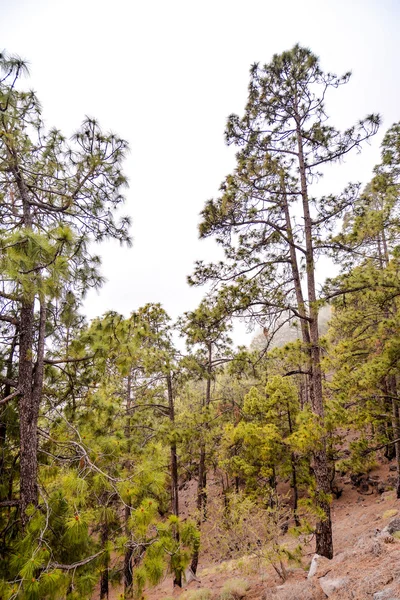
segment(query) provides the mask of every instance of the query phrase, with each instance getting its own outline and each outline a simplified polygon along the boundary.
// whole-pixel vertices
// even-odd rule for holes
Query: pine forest
[[[331,99],[343,93],[352,75],[327,72],[312,49],[297,44],[250,67],[246,104],[241,113],[228,116],[224,141],[235,150],[234,164],[211,199],[205,199],[198,226],[199,238],[212,240],[219,248],[214,261],[200,256],[187,276],[187,284],[202,291],[203,301],[173,319],[159,302],[132,308],[130,315],[111,310],[94,318],[85,317],[84,300],[90,290],[101,289],[104,279],[98,245],[115,241],[127,249],[135,242],[135,223],[123,211],[129,187],[124,166],[129,144],[115,133],[105,131],[94,117],[86,117],[72,137],[47,125],[38,95],[29,89],[29,64],[14,54],[0,54],[0,600],[170,599],[199,600],[358,598],[397,598],[400,519],[364,524],[380,531],[354,560],[386,562],[392,577],[361,589],[352,574],[329,579],[328,572],[347,560],[339,534],[345,510],[352,520],[351,508],[340,510],[350,489],[360,503],[370,501],[375,516],[387,498],[388,518],[397,515],[400,494],[400,121],[382,128],[380,114],[362,114],[345,129],[336,128],[329,110]],[[361,182],[349,181],[340,193],[329,193],[320,185],[325,172],[340,173],[345,162],[374,144],[378,130],[381,135],[380,160]],[[254,333],[248,346],[234,343],[238,321]],[[380,590],[391,584],[392,596]]]

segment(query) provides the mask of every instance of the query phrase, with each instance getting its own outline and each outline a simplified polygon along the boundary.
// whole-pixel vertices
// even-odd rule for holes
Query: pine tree
[[[192,357],[197,364],[197,369],[205,380],[205,390],[202,400],[202,407],[206,420],[209,413],[212,396],[211,391],[212,381],[216,368],[225,363],[227,359],[225,354],[230,341],[226,334],[229,327],[224,314],[218,305],[213,305],[204,299],[196,310],[185,314],[179,324],[181,331],[186,337],[187,345],[191,348],[198,347],[199,353]],[[207,477],[206,458],[207,451],[204,437],[200,443],[200,450],[198,472],[197,499],[198,523],[199,527],[205,515],[207,496]],[[196,575],[199,557],[198,550],[191,560],[191,569]]]
[[[1,271],[2,289],[0,295],[2,303],[2,321],[12,324],[18,340],[18,367],[15,379],[3,382],[14,390],[3,397],[3,403],[19,397],[20,446],[20,494],[19,503],[23,525],[27,525],[27,509],[30,504],[36,505],[38,498],[37,478],[38,472],[37,456],[38,438],[37,428],[43,385],[48,317],[52,311],[51,303],[64,297],[70,289],[79,296],[90,287],[102,283],[98,271],[99,259],[90,253],[88,246],[90,240],[99,241],[110,237],[129,242],[127,230],[128,220],[115,221],[111,211],[124,202],[120,191],[127,182],[120,168],[127,146],[126,142],[113,134],[104,134],[95,120],[87,118],[70,144],[56,128],[45,133],[39,101],[33,92],[20,92],[15,85],[24,68],[24,62],[3,55],[0,61],[1,72],[0,89],[0,157],[2,165],[0,177],[0,193],[2,197],[0,243],[2,251]]]
[[[357,186],[350,186],[338,197],[329,196],[316,199],[310,196],[310,184],[323,165],[337,162],[376,132],[380,117],[373,114],[342,133],[327,123],[324,101],[327,93],[348,82],[349,74],[340,77],[322,71],[317,57],[309,50],[296,45],[292,50],[274,56],[270,64],[251,67],[248,101],[242,119],[235,115],[229,117],[226,132],[227,143],[238,145],[237,168],[222,184],[220,199],[208,201],[202,213],[203,220],[200,226],[200,237],[215,235],[225,252],[225,261],[207,266],[198,262],[195,274],[190,280],[194,285],[210,281],[217,283],[228,311],[245,314],[266,324],[270,334],[289,313],[300,320],[303,341],[308,351],[307,373],[312,411],[324,430],[324,413],[318,319],[318,303],[315,275],[316,254],[324,245],[323,232],[332,228],[336,221],[355,200],[358,190]],[[316,528],[317,553],[331,558],[333,553],[329,500],[329,477],[325,443],[322,439],[320,447],[313,455],[313,469],[316,477],[320,508],[326,514]],[[304,267],[305,291],[300,283]]]
[[[381,163],[375,167],[373,178],[355,204],[354,212],[346,215],[342,232],[332,238],[335,259],[342,264],[342,276],[327,282],[327,295],[335,300],[335,316],[331,333],[333,341],[331,364],[336,372],[333,384],[334,394],[339,384],[342,390],[342,401],[349,403],[350,398],[359,398],[357,410],[350,411],[359,428],[372,423],[375,431],[383,433],[390,445],[386,451],[389,457],[393,449],[397,460],[398,474],[397,494],[400,495],[400,441],[400,432],[397,355],[398,289],[397,277],[398,265],[397,249],[399,240],[398,215],[399,205],[398,198],[400,131],[398,124],[393,124],[382,141]],[[382,421],[382,415],[386,413],[386,424]],[[361,435],[365,441],[365,428]]]

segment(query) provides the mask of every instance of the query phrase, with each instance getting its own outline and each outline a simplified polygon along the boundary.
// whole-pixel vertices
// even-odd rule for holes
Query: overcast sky
[[[234,151],[224,145],[223,133],[227,116],[234,111],[241,115],[246,101],[249,66],[255,62],[268,62],[273,54],[290,48],[297,42],[310,47],[320,57],[323,68],[338,73],[353,70],[352,82],[329,97],[328,109],[335,123],[344,127],[371,112],[380,112],[383,118],[382,130],[360,156],[350,157],[324,180],[323,189],[337,191],[349,180],[368,182],[373,165],[379,160],[379,145],[384,131],[395,121],[400,120],[399,83],[399,28],[400,2],[396,0],[254,0],[112,0],[0,0],[0,46],[30,61],[31,77],[27,85],[35,89],[42,103],[46,123],[71,135],[86,114],[97,118],[105,130],[111,129],[129,141],[131,151],[124,168],[130,182],[125,211],[132,216],[133,247],[129,249],[108,243],[100,249],[107,282],[99,294],[89,294],[85,309],[90,318],[111,309],[127,314],[147,302],[161,302],[173,318],[197,305],[203,294],[202,290],[189,288],[185,281],[196,259],[210,259],[218,254],[212,241],[198,241],[197,229],[199,213],[207,199],[217,194],[220,182],[234,167]]]

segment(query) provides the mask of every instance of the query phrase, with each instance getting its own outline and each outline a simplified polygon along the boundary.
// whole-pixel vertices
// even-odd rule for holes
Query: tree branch
[[[12,399],[17,396],[21,393],[21,390],[18,389],[4,398],[0,400],[0,406],[4,405],[5,404]]]
[[[73,563],[69,565],[57,563],[56,562],[50,563],[50,567],[55,569],[66,570],[66,571],[73,570],[81,566],[83,566],[94,560],[106,551],[102,550],[97,553],[81,561]]]
[[[4,501],[0,501],[0,508],[5,507],[13,507],[21,505],[19,500],[6,500]]]
[[[55,360],[51,359],[44,359],[44,363],[47,364],[51,365],[55,365],[67,363],[81,362],[92,359],[95,355],[94,354],[80,358],[67,358]]]

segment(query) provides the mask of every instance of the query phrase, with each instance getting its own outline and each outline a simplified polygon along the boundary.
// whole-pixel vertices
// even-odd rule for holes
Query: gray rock
[[[373,598],[373,600],[400,600],[399,598],[392,595],[393,593],[391,588],[374,593]]]
[[[185,571],[185,575],[184,576],[186,583],[186,584],[190,584],[193,581],[199,582],[201,581],[197,578],[196,577],[193,571],[189,566]]]
[[[319,579],[320,586],[328,598],[335,592],[346,586],[349,582],[349,577],[339,578],[330,578],[326,576]]]
[[[321,557],[319,554],[315,554],[312,559],[310,566],[309,572],[308,573],[307,578],[310,579],[315,576],[318,566],[318,562]]]
[[[394,518],[396,519],[392,519],[385,528],[386,531],[391,535],[396,532],[399,531],[400,531],[400,518]]]

